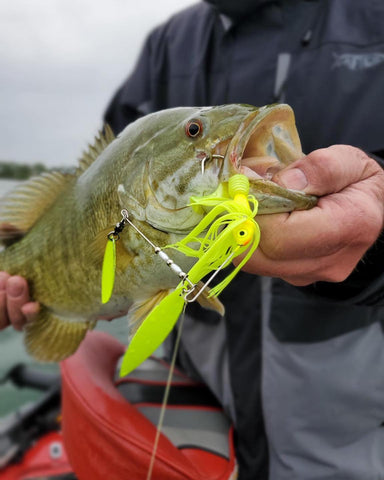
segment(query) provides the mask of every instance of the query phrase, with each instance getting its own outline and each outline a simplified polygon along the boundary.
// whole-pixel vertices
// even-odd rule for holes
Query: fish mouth
[[[296,128],[293,110],[288,105],[280,104],[263,107],[247,115],[230,141],[225,154],[222,176],[223,182],[228,181],[230,176],[240,173],[248,177],[250,184],[250,193],[258,200],[258,214],[266,214],[287,212],[312,208],[317,204],[317,198],[299,191],[284,188],[271,180],[275,173],[297,160],[303,157],[300,140]]]
[[[288,105],[280,104],[272,106],[263,107],[246,116],[230,141],[227,145],[224,161],[223,174],[223,181],[228,181],[230,176],[236,173],[242,173],[250,179],[259,179],[270,180],[276,172],[303,156],[301,144],[296,128],[293,110]]]

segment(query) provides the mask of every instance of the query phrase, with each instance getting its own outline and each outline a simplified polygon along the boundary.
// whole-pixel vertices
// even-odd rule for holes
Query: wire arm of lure
[[[180,266],[175,263],[161,248],[157,246],[139,229],[133,223],[129,218],[129,213],[127,209],[121,210],[122,220],[118,223],[116,225],[113,231],[109,232],[108,237],[110,239],[118,240],[123,229],[128,224],[153,248],[155,253],[167,264],[167,266],[185,282],[189,285],[184,285],[183,290],[183,297],[186,302],[191,303],[197,300],[197,299],[209,285],[220,271],[227,265],[228,265],[234,256],[235,256],[236,250],[221,264],[202,286],[193,298],[189,297],[196,289],[197,285],[188,278],[188,274],[183,271]],[[220,155],[214,155],[222,158],[224,157]]]
[[[129,224],[130,226],[134,228],[134,229],[146,242],[152,246],[152,248],[156,250],[157,247],[144,235],[144,233],[139,230],[129,219],[129,214],[127,210],[126,209],[122,209],[121,212],[123,219],[124,222]]]
[[[101,300],[103,304],[107,303],[110,299],[112,295],[115,280],[116,262],[116,243],[120,238],[120,234],[127,225],[130,225],[154,250],[154,251],[183,282],[183,292],[186,294],[190,294],[195,290],[196,286],[188,277],[188,274],[183,271],[162,249],[151,242],[142,231],[133,224],[129,218],[129,212],[125,209],[121,210],[122,220],[115,225],[114,230],[110,231],[107,235],[108,240],[104,255],[102,271],[101,288]]]
[[[133,227],[136,232],[153,248],[155,253],[166,263],[168,267],[184,281],[186,281],[189,285],[188,293],[193,291],[195,289],[196,285],[189,280],[188,274],[183,271],[180,266],[175,263],[162,249],[151,242],[144,233],[140,230],[131,222],[129,218],[129,214],[127,210],[123,209],[121,213],[123,217],[123,221]]]
[[[186,302],[191,303],[197,300],[197,299],[209,285],[221,270],[228,265],[234,256],[235,256],[236,250],[234,250],[229,257],[224,260],[224,261],[214,272],[207,280],[199,290],[197,294],[191,299],[189,297],[191,293],[193,293],[194,289],[187,291],[184,292],[184,296],[183,297]]]

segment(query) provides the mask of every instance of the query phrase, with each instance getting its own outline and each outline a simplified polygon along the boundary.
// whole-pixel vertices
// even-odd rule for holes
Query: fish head
[[[232,104],[215,107],[185,107],[160,111],[143,118],[140,127],[142,142],[135,150],[133,156],[133,165],[140,163],[141,172],[134,181],[137,186],[133,190],[142,193],[135,198],[142,198],[140,204],[142,218],[154,227],[167,232],[184,233],[191,230],[202,218],[202,214],[190,207],[191,197],[199,197],[211,195],[235,173],[242,173],[250,179],[251,193],[260,198],[262,208],[261,213],[272,213],[276,211],[288,211],[297,208],[308,208],[301,199],[307,195],[298,194],[299,199],[294,198],[295,193],[279,186],[270,180],[273,174],[302,156],[300,141],[296,128],[292,109],[286,105],[272,105],[259,108],[248,105]],[[132,194],[132,184],[126,186],[124,190]],[[136,161],[140,157],[142,162]]]

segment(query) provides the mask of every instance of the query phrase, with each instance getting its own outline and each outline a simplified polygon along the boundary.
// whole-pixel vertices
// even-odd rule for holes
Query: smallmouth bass
[[[0,239],[5,247],[0,253],[0,269],[23,276],[28,279],[32,297],[41,303],[39,317],[25,328],[25,345],[30,354],[42,361],[60,361],[74,352],[87,332],[99,318],[117,316],[129,310],[129,318],[132,328],[137,328],[152,308],[178,284],[179,279],[132,228],[125,228],[118,243],[115,286],[110,302],[102,304],[100,298],[100,281],[103,256],[108,234],[120,219],[120,211],[126,208],[135,225],[156,245],[160,247],[178,242],[200,222],[205,213],[189,206],[191,197],[211,195],[235,173],[244,173],[250,180],[250,192],[259,201],[259,214],[283,212],[314,207],[317,198],[281,187],[269,180],[275,172],[301,157],[302,153],[292,110],[288,105],[272,105],[259,108],[247,105],[225,105],[216,107],[183,107],[161,111],[146,116],[129,125],[116,139],[108,127],[83,156],[74,175],[55,172],[30,179],[11,192],[0,204]],[[195,261],[173,250],[171,258],[187,272]],[[219,301],[201,295],[203,305],[222,311]]]

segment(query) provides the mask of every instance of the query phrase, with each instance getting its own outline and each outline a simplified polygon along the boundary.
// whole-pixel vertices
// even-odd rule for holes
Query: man
[[[208,312],[196,309],[188,318],[183,332],[180,362],[187,371],[202,378],[222,402],[236,425],[236,452],[240,468],[240,480],[270,479],[275,480],[374,480],[384,478],[384,384],[382,373],[384,339],[381,324],[384,319],[384,290],[382,229],[384,220],[384,173],[377,162],[384,151],[383,127],[384,123],[384,6],[381,2],[350,0],[289,1],[253,0],[207,0],[176,15],[149,36],[134,71],[118,91],[107,110],[105,118],[116,132],[140,116],[155,110],[182,105],[202,105],[240,102],[258,105],[284,100],[294,108],[304,151],[312,153],[274,177],[282,185],[322,196],[319,206],[310,211],[259,217],[263,240],[247,268],[253,274],[282,278],[286,281],[242,273],[221,295],[227,313],[224,322]],[[5,324],[10,318],[18,327],[36,311],[37,305],[29,302],[25,283],[2,274],[0,284],[23,289],[22,296],[15,300],[2,289],[0,300],[0,319]]]

